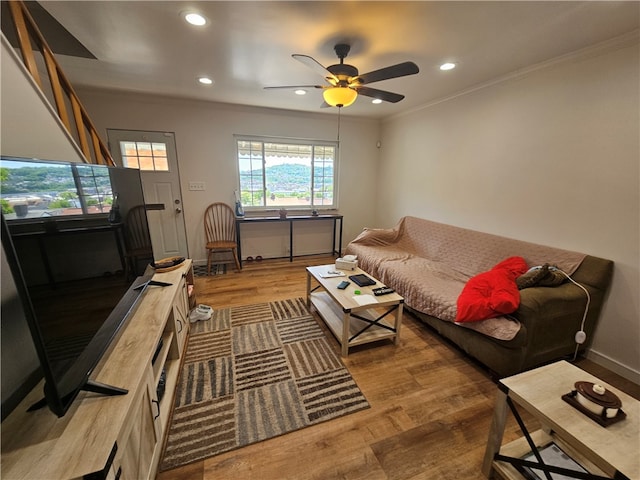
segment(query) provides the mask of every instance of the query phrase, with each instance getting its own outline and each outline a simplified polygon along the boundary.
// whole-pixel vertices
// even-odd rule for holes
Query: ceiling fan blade
[[[288,86],[266,86],[262,88],[265,89],[293,89],[310,88],[323,89],[328,87],[326,87],[318,85],[290,85]]]
[[[393,78],[405,76],[419,73],[419,68],[414,62],[404,62],[399,64],[387,67],[360,75],[357,76],[352,79],[351,78],[349,83],[356,82],[362,84],[367,84]]]
[[[312,57],[307,55],[299,54],[293,54],[292,57],[299,61],[320,75],[332,84],[332,85],[336,85],[339,81],[337,77],[318,62]]]
[[[365,96],[376,98],[392,103],[396,103],[400,101],[406,97],[400,94],[395,93],[367,87],[360,86],[355,88],[358,93]]]

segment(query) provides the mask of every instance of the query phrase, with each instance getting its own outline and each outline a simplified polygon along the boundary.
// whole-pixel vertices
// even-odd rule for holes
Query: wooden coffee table
[[[325,277],[330,272],[335,272],[335,265],[319,266],[307,267],[307,305],[310,309],[312,304],[341,345],[341,354],[346,357],[350,347],[386,339],[393,339],[395,344],[399,344],[404,299],[395,292],[375,297],[371,290],[384,285],[373,277],[360,269],[353,271],[342,271],[346,276],[334,277]],[[358,274],[364,274],[377,282],[374,286],[359,287],[347,277]],[[350,281],[349,286],[342,291],[336,287],[344,280]],[[395,318],[391,324],[387,319],[392,313]],[[317,283],[312,290],[312,279]],[[361,293],[356,295],[356,289]]]
[[[553,442],[592,474],[591,478],[640,479],[640,402],[571,364],[566,361],[562,361],[500,380],[498,396],[483,465],[483,474],[490,479],[497,475],[501,478],[518,479],[524,478],[508,459],[496,458],[496,454],[519,459],[532,451],[525,437],[503,446],[502,440],[506,417],[511,403],[517,411],[520,407],[533,415],[542,424],[542,429],[530,434],[533,443],[540,448]],[[586,381],[600,384],[617,395],[622,403],[622,410],[627,416],[622,420],[606,427],[602,426],[563,400],[562,396],[572,391],[576,381]],[[538,469],[540,477],[544,479],[544,474]]]

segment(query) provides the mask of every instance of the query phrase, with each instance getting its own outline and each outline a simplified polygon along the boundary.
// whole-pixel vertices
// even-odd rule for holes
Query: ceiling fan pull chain
[[[340,140],[340,131],[341,107],[338,107],[338,125],[337,138],[337,142],[341,141]]]

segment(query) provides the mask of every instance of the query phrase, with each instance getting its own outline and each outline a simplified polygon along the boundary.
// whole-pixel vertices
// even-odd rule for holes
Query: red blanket
[[[457,301],[457,307],[456,322],[470,322],[488,319],[515,312],[520,304],[520,294],[516,282],[516,278],[526,272],[528,268],[526,262],[522,257],[514,256],[506,259],[494,266],[491,270],[479,274],[471,278],[466,284]]]

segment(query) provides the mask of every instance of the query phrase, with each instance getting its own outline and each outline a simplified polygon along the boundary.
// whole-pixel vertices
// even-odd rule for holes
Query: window
[[[120,148],[123,166],[129,168],[134,168],[147,171],[169,171],[166,144],[154,142],[136,141],[120,141]]]
[[[336,208],[336,197],[335,197],[337,142],[274,141],[257,138],[237,137],[237,155],[239,178],[239,190],[243,207],[288,208]]]
[[[0,165],[0,170],[2,181],[2,197],[0,201],[3,213],[8,220],[57,216],[104,214],[109,213],[113,199],[109,168],[105,166],[85,164],[28,161],[3,159]]]

